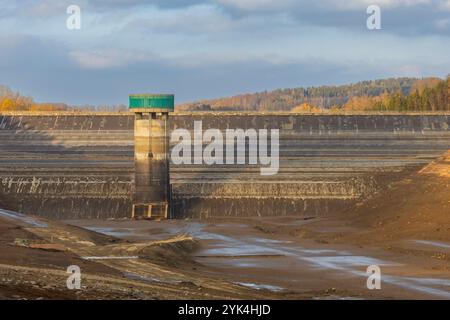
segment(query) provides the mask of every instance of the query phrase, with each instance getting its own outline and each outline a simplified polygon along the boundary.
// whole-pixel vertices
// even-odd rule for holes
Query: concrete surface
[[[262,114],[244,113],[240,114],[186,113],[171,116],[170,127],[192,129],[195,120],[203,120],[203,129],[250,128],[280,129],[280,171],[277,176],[259,176],[259,168],[254,166],[171,166],[171,181],[174,199],[174,212],[176,217],[206,218],[216,216],[314,216],[335,214],[362,197],[372,194],[397,175],[409,170],[418,170],[450,148],[450,118],[449,114],[404,115],[400,114],[338,115]],[[109,218],[129,217],[131,210],[131,188],[134,181],[133,143],[134,115],[130,113],[31,113],[5,113],[0,116],[0,202],[6,209],[58,219]]]

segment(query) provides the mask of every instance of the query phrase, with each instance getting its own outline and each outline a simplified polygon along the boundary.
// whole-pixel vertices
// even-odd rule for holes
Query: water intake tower
[[[168,94],[142,94],[142,95],[129,95],[129,110],[135,113],[134,128],[135,152],[134,151],[135,167],[135,180],[133,194],[132,218],[141,218],[164,219],[170,218],[170,204],[171,194],[169,168],[169,134],[168,129],[169,113],[174,111],[174,95]]]

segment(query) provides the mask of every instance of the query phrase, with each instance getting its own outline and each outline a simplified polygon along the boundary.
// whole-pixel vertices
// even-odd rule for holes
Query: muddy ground
[[[450,299],[450,158],[448,154],[417,172],[411,173],[389,184],[377,194],[349,209],[326,218],[296,218],[292,217],[198,220],[150,221],[114,220],[74,220],[57,222],[0,209],[0,299],[336,299]],[[71,265],[80,266],[82,273],[82,286],[80,290],[68,290],[66,284],[66,268]],[[368,275],[366,271],[371,264],[381,267],[381,290],[369,290],[366,284]]]

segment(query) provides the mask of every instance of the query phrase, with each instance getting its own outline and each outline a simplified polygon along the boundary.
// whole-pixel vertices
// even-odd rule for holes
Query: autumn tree
[[[291,111],[291,112],[296,113],[322,113],[324,109],[316,107],[306,103],[304,103],[294,107]]]

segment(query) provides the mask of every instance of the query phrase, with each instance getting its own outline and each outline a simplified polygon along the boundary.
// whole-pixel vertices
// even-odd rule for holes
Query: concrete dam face
[[[170,115],[169,124],[171,130],[182,128],[193,131],[195,121],[202,121],[203,129],[280,129],[280,162],[278,175],[262,176],[258,165],[178,165],[170,164],[172,197],[172,218],[201,218],[225,216],[316,216],[333,214],[360,199],[378,191],[386,182],[405,171],[417,169],[433,160],[450,148],[450,115],[331,115],[257,114],[235,113],[231,114],[196,113]],[[126,113],[59,113],[37,114],[4,113],[0,118],[0,207],[16,211],[58,219],[111,218],[130,217],[134,182],[134,115]]]

